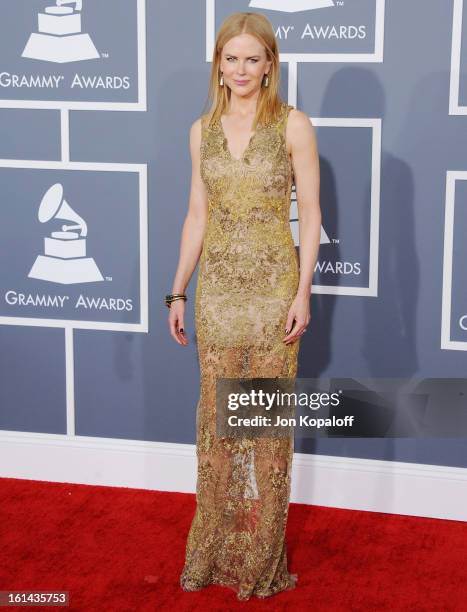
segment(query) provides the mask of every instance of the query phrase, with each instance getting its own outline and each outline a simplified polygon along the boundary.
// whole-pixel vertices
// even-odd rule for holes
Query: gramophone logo
[[[299,223],[297,202],[295,185],[293,185],[291,195],[291,203],[289,220],[290,222],[291,231],[295,246],[299,247]],[[327,234],[322,225],[321,226],[320,244],[329,244],[330,240]]]
[[[71,284],[103,281],[104,279],[93,258],[86,257],[86,246],[87,224],[70,206],[63,197],[63,187],[59,182],[50,187],[44,195],[39,207],[38,216],[40,222],[45,223],[55,218],[75,222],[71,225],[62,225],[62,231],[52,232],[50,237],[44,237],[44,255],[38,255],[27,277],[63,284]]]
[[[251,0],[248,7],[266,10],[294,13],[298,12],[335,6],[333,0]]]
[[[63,63],[100,58],[99,54],[89,35],[82,32],[81,14],[82,8],[82,0],[55,0],[57,4],[45,7],[44,12],[38,13],[38,32],[31,34],[21,57],[58,63]],[[74,8],[67,5],[74,4]]]

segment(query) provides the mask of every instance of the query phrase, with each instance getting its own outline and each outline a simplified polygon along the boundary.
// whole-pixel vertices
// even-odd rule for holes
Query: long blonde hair
[[[263,15],[259,13],[243,12],[238,12],[232,14],[224,20],[217,34],[214,49],[208,95],[206,106],[211,105],[208,113],[210,117],[210,125],[219,119],[229,107],[230,99],[230,88],[219,85],[220,77],[220,68],[222,48],[232,38],[243,33],[254,35],[265,48],[268,61],[273,61],[268,74],[269,80],[268,88],[262,85],[257,103],[256,113],[252,128],[254,131],[258,123],[264,125],[279,118],[281,106],[283,102],[279,94],[280,80],[280,70],[279,51],[275,35],[270,21]]]

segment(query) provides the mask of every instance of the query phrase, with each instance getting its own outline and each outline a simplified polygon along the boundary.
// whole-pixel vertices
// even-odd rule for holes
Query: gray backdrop
[[[293,25],[295,34],[305,27],[351,24],[363,24],[364,39],[297,37],[279,41],[280,47],[297,65],[297,107],[315,119],[321,158],[323,228],[330,241],[321,245],[320,260],[332,262],[329,271],[314,275],[321,291],[312,296],[312,320],[299,354],[299,377],[465,377],[467,332],[456,323],[467,307],[464,248],[466,223],[464,174],[459,175],[453,200],[455,228],[452,249],[452,292],[449,304],[450,339],[461,342],[456,349],[441,347],[443,285],[449,271],[443,258],[446,237],[447,171],[466,171],[467,117],[463,117],[467,85],[464,36],[467,26],[461,29],[457,111],[450,114],[451,54],[453,31],[454,0],[386,0],[384,13],[384,58],[377,58],[375,34],[376,1],[346,0],[343,5],[294,13],[264,10],[275,24]],[[128,76],[129,89],[51,92],[32,87],[12,88],[5,77],[0,92],[0,157],[4,160],[61,161],[60,111],[46,108],[48,102],[73,101],[105,104],[98,110],[70,110],[69,119],[70,161],[77,162],[148,165],[148,333],[98,329],[74,329],[75,431],[77,435],[187,443],[195,443],[195,411],[200,386],[193,309],[196,272],[189,286],[186,327],[189,345],[181,348],[169,335],[163,296],[170,291],[178,256],[180,233],[188,202],[191,169],[188,142],[189,125],[201,114],[206,97],[210,64],[206,62],[207,32],[206,5],[215,4],[215,27],[224,14],[248,8],[248,1],[147,0],[147,110],[130,106],[138,101],[136,0],[83,2],[83,31],[89,33],[102,56],[98,59],[61,64],[19,57],[30,33],[36,30],[36,15],[48,2],[20,1],[3,7],[0,72],[10,74],[72,74]],[[77,170],[13,169],[0,162],[2,193],[1,316],[48,318],[58,316],[45,308],[6,305],[6,290],[48,294],[82,292],[135,299],[133,313],[83,314],[82,318],[116,323],[140,321],[140,241],[137,221],[143,198],[131,169],[117,176],[91,170],[82,178]],[[59,327],[19,325],[2,318],[0,328],[0,426],[3,430],[66,433],[65,332]],[[69,204],[89,222],[88,250],[112,280],[78,287],[28,279],[26,274],[50,232],[37,221],[37,207],[47,187],[61,181]],[[467,467],[465,439],[341,439],[297,440],[297,452]],[[368,295],[370,208],[376,179],[371,167],[372,153],[380,162],[378,250],[376,255],[377,295]],[[351,128],[352,119],[382,120],[381,150],[373,150],[371,123]],[[43,108],[8,108],[14,100],[43,100]],[[283,96],[287,97],[289,81],[291,66],[282,62]],[[349,261],[349,274],[336,274],[333,263]],[[130,103],[128,110],[115,110],[113,103]],[[348,54],[374,54],[366,61]],[[339,127],[339,117],[350,121]]]

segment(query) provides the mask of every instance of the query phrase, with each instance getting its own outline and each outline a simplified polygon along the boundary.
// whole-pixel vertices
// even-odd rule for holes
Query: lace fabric
[[[180,579],[181,587],[187,591],[198,590],[209,584],[220,584],[235,590],[238,599],[245,600],[252,596],[265,597],[294,587],[298,576],[288,573],[285,534],[289,505],[294,436],[282,438],[220,438],[216,436],[216,378],[252,378],[273,377],[296,378],[299,340],[287,346],[283,342],[288,311],[297,291],[299,276],[299,264],[289,224],[290,199],[293,176],[291,161],[286,148],[285,129],[291,106],[284,103],[278,121],[258,127],[240,159],[231,156],[220,119],[209,126],[207,114],[202,116],[201,175],[208,193],[208,221],[200,261],[195,300],[195,320],[201,379],[199,400],[196,409],[197,447],[197,507],[187,539],[185,564]]]

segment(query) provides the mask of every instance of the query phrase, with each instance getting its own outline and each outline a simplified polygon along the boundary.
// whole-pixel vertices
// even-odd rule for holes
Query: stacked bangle
[[[168,308],[170,308],[172,302],[178,299],[182,299],[185,301],[187,300],[187,296],[184,294],[167,294],[165,297],[165,302]]]

